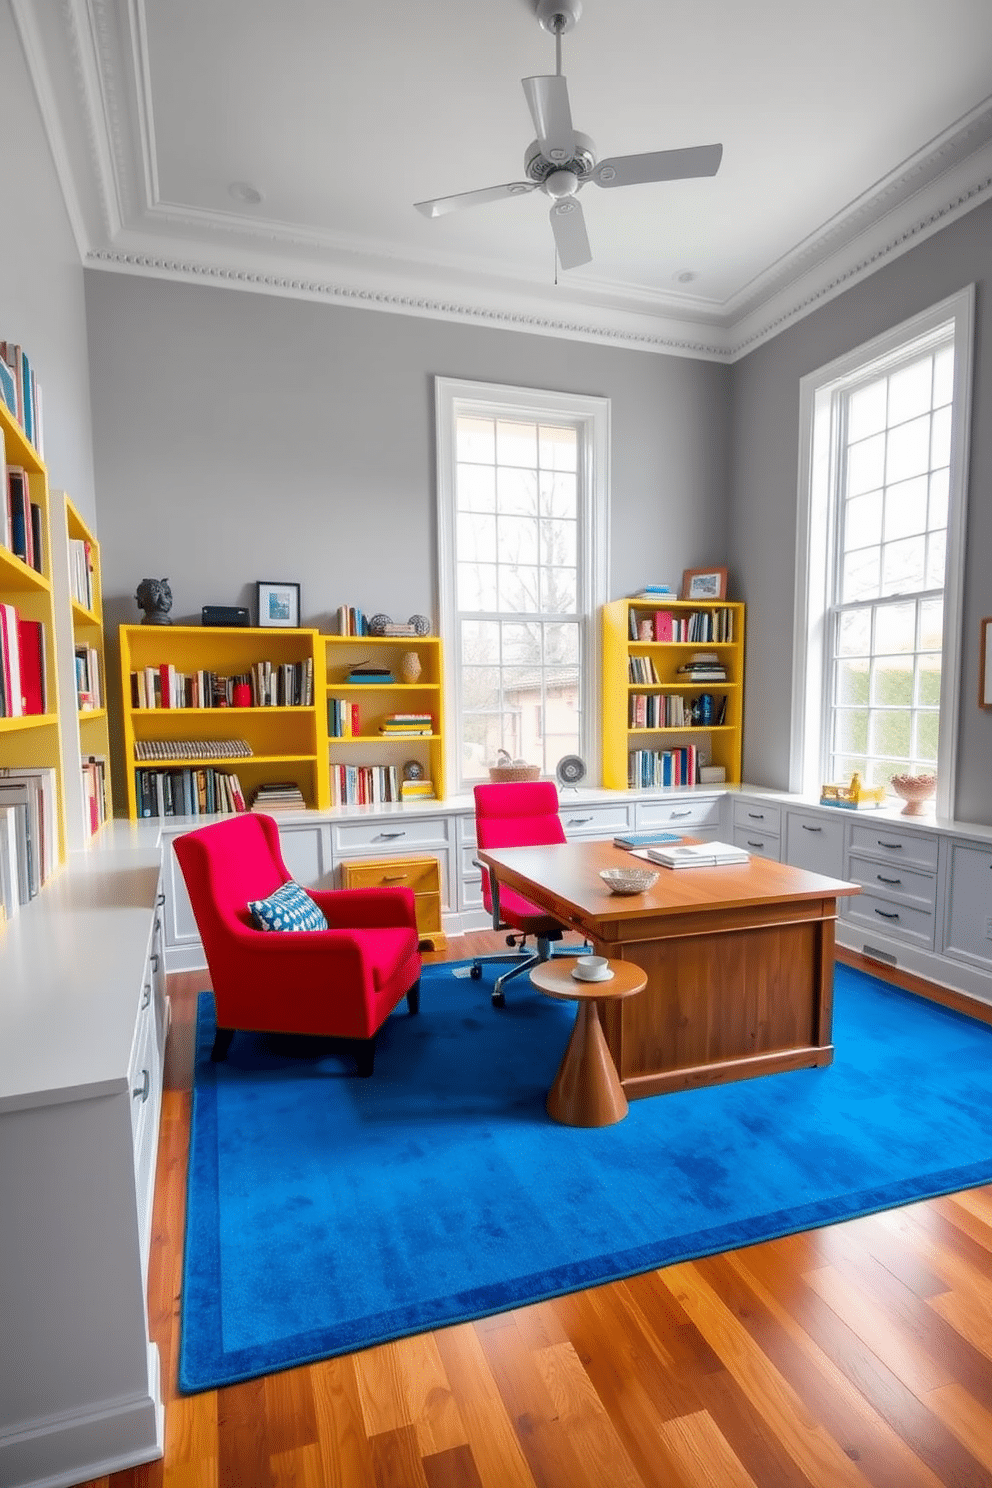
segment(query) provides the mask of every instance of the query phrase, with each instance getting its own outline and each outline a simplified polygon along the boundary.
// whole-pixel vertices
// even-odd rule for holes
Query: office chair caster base
[[[493,991],[491,998],[492,1006],[495,1007],[500,1008],[505,1006],[505,994],[501,991]]]
[[[482,976],[482,968],[479,963],[475,963],[471,968],[470,973],[470,978],[474,980],[481,980]]]

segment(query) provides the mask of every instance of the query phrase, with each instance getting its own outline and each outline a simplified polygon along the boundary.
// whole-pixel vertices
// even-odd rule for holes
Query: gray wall
[[[42,388],[45,455],[50,487],[67,490],[82,516],[93,525],[95,510],[83,272],[8,0],[0,0],[0,56],[3,60],[4,114],[8,126],[4,148],[0,152],[0,198],[5,206],[0,234],[0,338],[20,343],[28,353]]]
[[[142,577],[168,577],[174,596],[172,619],[198,622],[204,603],[255,605],[256,579],[293,580],[302,584],[302,622],[328,631],[341,603],[402,620],[421,612],[437,623],[433,380],[435,374],[609,396],[612,412],[611,592],[617,596],[651,581],[680,581],[683,568],[724,561],[728,485],[729,369],[708,363],[391,314],[87,270],[86,287],[109,668],[115,665],[114,628],[141,619],[132,595]]]
[[[979,619],[992,613],[992,323],[988,302],[992,286],[992,203],[957,221],[756,350],[732,368],[730,555],[748,610],[745,710],[744,779],[782,789],[788,786],[799,432],[799,379],[974,281],[977,287],[974,374],[964,598],[964,634],[955,816],[959,820],[992,825],[992,713],[977,708]]]

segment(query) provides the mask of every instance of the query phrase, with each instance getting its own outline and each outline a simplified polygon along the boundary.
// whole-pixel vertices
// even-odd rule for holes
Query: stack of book
[[[245,798],[238,776],[208,767],[174,769],[135,769],[137,813],[141,817],[194,816],[241,812],[247,809]]]
[[[11,718],[44,714],[47,710],[47,685],[44,624],[40,621],[24,618],[10,604],[0,603],[0,717]]]
[[[0,458],[0,470],[5,470],[4,488],[0,495],[0,538],[5,546],[36,572],[42,572],[43,560],[42,516],[40,504],[31,500],[28,473],[20,466],[5,466]],[[0,456],[4,452],[0,446]]]
[[[252,799],[251,810],[258,812],[298,810],[306,810],[306,801],[298,785],[294,782],[270,782],[257,786]]]
[[[680,679],[696,682],[712,682],[726,680],[726,669],[716,652],[700,652],[691,657],[687,662],[677,668],[677,674]]]
[[[135,758],[142,761],[159,760],[203,760],[213,758],[244,758],[252,756],[252,750],[247,740],[238,738],[218,739],[184,739],[136,740],[134,747]]]
[[[337,608],[337,618],[338,634],[344,636],[361,636],[369,634],[367,618],[361,610],[353,606],[342,605]]]
[[[0,769],[0,894],[8,920],[18,908],[33,899],[55,870],[58,851],[58,806],[55,770],[50,767],[27,767],[18,769],[8,768]]]
[[[430,736],[433,732],[433,715],[429,712],[398,712],[389,715],[383,719],[379,726],[379,732],[384,736],[398,738],[416,736]]]
[[[37,383],[35,373],[23,348],[11,341],[1,340],[0,345],[0,399],[14,416],[39,454],[43,455],[41,390]]]
[[[328,703],[328,730],[330,738],[355,738],[361,735],[358,704],[339,698],[329,698]]]
[[[747,852],[731,844],[716,841],[646,848],[646,856],[650,861],[672,869],[747,863],[751,860]]]
[[[652,750],[635,750],[628,753],[628,787],[632,789],[650,789],[680,786],[691,786],[698,783],[698,768],[697,749],[695,745],[687,745],[662,751]]]
[[[106,820],[106,761],[104,757],[90,755],[84,758],[81,763],[83,790],[83,810],[84,830],[87,835],[93,835]]]
[[[436,799],[433,784],[430,779],[418,779],[416,780],[403,780],[401,787],[401,799],[405,801],[423,799],[431,800]]]
[[[347,681],[352,684],[367,685],[385,685],[394,683],[395,679],[389,667],[377,666],[371,663],[365,663],[352,667],[347,676]]]
[[[73,599],[87,610],[93,610],[93,560],[90,542],[82,539],[69,539],[70,588]]]
[[[666,597],[675,599],[675,592],[669,584],[648,584],[629,596],[634,601],[660,599]]]
[[[401,799],[399,772],[395,765],[382,766],[339,764],[330,767],[331,805],[358,805],[395,803]]]
[[[103,708],[104,704],[99,654],[96,648],[83,644],[74,647],[77,696],[77,705],[79,712]]]

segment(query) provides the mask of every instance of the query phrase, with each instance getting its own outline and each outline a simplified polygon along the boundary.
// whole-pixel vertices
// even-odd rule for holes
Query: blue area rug
[[[831,1066],[632,1102],[626,1121],[599,1130],[565,1128],[548,1119],[543,1103],[569,1035],[574,1009],[517,983],[500,1011],[490,1007],[491,971],[482,982],[454,977],[452,964],[425,966],[419,1018],[398,1009],[382,1030],[374,1077],[361,1081],[339,1045],[239,1033],[222,1065],[209,1063],[214,1024],[212,994],[200,994],[190,1159],[179,1382],[185,1392],[206,1389],[528,1303],[679,1261],[992,1181],[992,1029],[838,965],[835,982],[835,1061]]]

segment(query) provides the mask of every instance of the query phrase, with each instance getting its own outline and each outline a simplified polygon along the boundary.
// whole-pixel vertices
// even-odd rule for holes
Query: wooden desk
[[[597,953],[642,967],[648,982],[642,994],[602,1007],[605,1037],[627,1099],[832,1062],[832,988],[837,897],[858,892],[857,886],[756,857],[745,865],[680,870],[659,869],[658,882],[642,896],[613,896],[598,875],[602,868],[631,865],[631,855],[605,841],[479,851],[478,856],[500,882],[508,885],[593,942]]]

